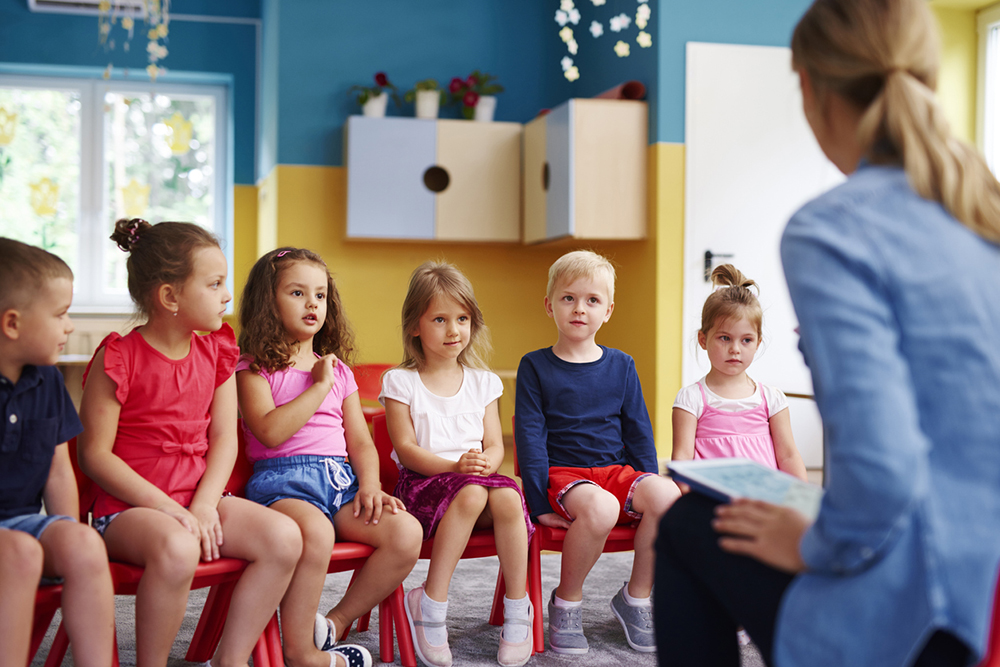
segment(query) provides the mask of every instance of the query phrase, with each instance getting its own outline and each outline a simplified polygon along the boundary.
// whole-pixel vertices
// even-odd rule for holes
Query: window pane
[[[79,215],[80,138],[80,122],[81,102],[79,92],[70,90],[49,90],[0,86],[0,235],[42,247],[60,256],[76,271],[77,267],[77,235]]]
[[[147,92],[106,92],[104,98],[104,159],[109,235],[115,220],[125,217],[140,217],[154,223],[166,220],[193,222],[210,229],[215,229],[215,170],[221,166],[216,163],[216,106],[214,97],[205,95],[151,93]],[[104,290],[123,293],[126,289],[125,254],[114,251],[107,254]]]

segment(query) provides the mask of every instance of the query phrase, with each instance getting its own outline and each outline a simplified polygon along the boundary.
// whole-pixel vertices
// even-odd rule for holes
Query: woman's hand
[[[478,449],[472,449],[463,454],[457,462],[458,472],[465,474],[484,476],[488,474],[490,462],[488,457]]]
[[[370,489],[360,488],[353,500],[353,510],[355,518],[363,516],[365,525],[372,523],[377,525],[381,516],[384,507],[388,507],[392,514],[396,514],[401,510],[405,510],[405,507],[401,501],[377,488]]]
[[[803,535],[811,524],[810,519],[793,509],[755,500],[739,499],[729,504],[721,504],[716,509],[716,518],[713,522],[714,529],[723,535],[719,540],[720,547],[725,551],[751,557],[779,570],[793,574],[804,571],[806,566],[801,557],[799,547]]]
[[[194,533],[200,539],[202,550],[202,560],[206,562],[217,560],[220,556],[219,548],[223,543],[223,534],[220,517],[216,506],[206,503],[191,503],[190,512],[198,521],[198,532]]]
[[[542,514],[535,517],[538,523],[547,527],[569,529],[571,525],[571,523],[559,515],[553,512]]]

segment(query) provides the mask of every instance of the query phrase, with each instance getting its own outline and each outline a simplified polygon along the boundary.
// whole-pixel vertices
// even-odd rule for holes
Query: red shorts
[[[579,483],[592,483],[614,495],[619,500],[620,510],[618,524],[630,524],[641,519],[642,514],[634,511],[631,505],[635,489],[640,480],[654,473],[639,472],[629,465],[615,465],[596,468],[549,467],[548,495],[550,504],[558,515],[569,521],[573,520],[562,503],[562,497]]]

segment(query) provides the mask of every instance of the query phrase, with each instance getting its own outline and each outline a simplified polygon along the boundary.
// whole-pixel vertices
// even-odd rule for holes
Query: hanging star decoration
[[[0,107],[0,146],[8,146],[13,140],[16,132],[18,113],[9,112],[4,108]]]
[[[170,0],[142,0],[142,11],[145,22],[149,28],[146,34],[148,42],[146,48],[149,65],[145,69],[153,81],[167,70],[158,64],[169,54],[164,42],[169,34]],[[115,25],[119,25],[125,33],[123,40],[123,50],[128,52],[135,32],[135,20],[129,15],[119,16],[121,10],[117,4],[113,6],[110,0],[101,0],[98,5],[98,13],[99,27],[98,32],[99,44],[109,51],[115,50],[115,41],[112,36]],[[113,67],[110,63],[105,71],[105,78],[109,78]]]
[[[630,48],[629,44],[621,40],[620,40],[614,45],[614,50],[617,55],[622,58],[630,56]]]
[[[30,185],[31,192],[30,199],[31,207],[38,216],[53,216],[57,214],[57,207],[59,196],[59,186],[50,179],[46,177]]]
[[[607,19],[607,27],[602,20],[591,20],[587,29],[595,40],[602,37],[607,29],[621,37],[613,45],[612,49],[619,58],[629,57],[631,53],[629,36],[623,33],[631,32],[631,25],[636,27],[635,43],[643,49],[652,47],[652,33],[646,29],[650,23],[652,10],[648,0],[638,0],[634,20],[628,13],[620,12]],[[555,20],[560,28],[558,33],[570,56],[577,56],[580,46],[576,39],[572,26],[578,25],[582,19],[580,10],[576,5],[575,0],[559,0],[559,7],[555,14]],[[569,56],[562,58],[561,64],[564,75],[570,82],[580,78],[580,72],[578,67]],[[606,0],[590,0],[593,7],[602,7],[606,5]]]
[[[190,144],[192,137],[193,129],[193,125],[191,121],[187,121],[180,112],[176,112],[167,120],[163,122],[171,131],[167,141],[173,155],[184,155],[190,151]]]
[[[648,48],[652,46],[652,39],[650,34],[644,31],[640,31],[636,37],[636,41],[640,47],[644,48]]]
[[[635,20],[635,25],[641,30],[645,30],[649,20],[651,12],[649,5],[645,4],[642,4],[637,8]]]
[[[150,186],[141,184],[133,178],[121,191],[125,210],[125,217],[129,218],[144,217],[149,201]]]
[[[592,21],[589,29],[594,38],[597,38],[603,35],[604,31],[603,24],[595,20],[596,21]]]

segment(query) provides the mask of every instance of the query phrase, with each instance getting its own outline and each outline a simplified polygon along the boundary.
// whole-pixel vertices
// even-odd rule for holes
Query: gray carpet
[[[559,656],[549,650],[534,656],[528,664],[538,667],[596,667],[626,664],[636,667],[654,667],[657,663],[655,654],[640,654],[629,648],[624,639],[623,631],[609,609],[609,601],[628,576],[631,565],[631,553],[603,555],[587,579],[583,612],[584,626],[591,649],[586,656]],[[449,639],[456,665],[495,666],[500,628],[487,624],[498,568],[496,557],[460,561],[450,591],[449,616]],[[133,622],[134,600],[130,597],[119,597],[116,606],[121,667],[133,667],[135,663]],[[182,667],[193,664],[183,660],[205,599],[205,590],[191,592],[187,616],[175,643],[168,667]],[[320,609],[324,612],[335,604],[349,583],[350,573],[328,575]],[[352,632],[347,641],[363,645],[370,650],[378,666],[378,609],[372,615],[371,630],[364,633]],[[547,596],[557,583],[559,571],[559,554],[542,555],[543,595]],[[424,581],[428,561],[420,561],[403,585],[407,591]],[[763,667],[763,662],[752,645],[743,648],[743,667]],[[54,623],[31,667],[41,667],[55,631]],[[73,665],[69,655],[63,664]]]

